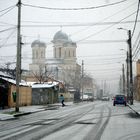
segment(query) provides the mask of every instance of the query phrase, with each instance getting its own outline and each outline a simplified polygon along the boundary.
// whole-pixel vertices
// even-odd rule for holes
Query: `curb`
[[[39,112],[49,110],[54,110],[58,108],[58,105],[57,107],[55,106],[56,107],[52,106],[51,107],[47,107],[43,109],[34,111],[32,112],[28,111],[30,112],[26,112],[15,114],[12,116],[17,117],[27,115]]]
[[[127,104],[129,108],[133,111],[138,115],[140,115],[139,112],[138,112],[134,109],[128,104]]]
[[[25,115],[28,115],[32,113],[30,112],[26,112],[24,113],[15,114],[12,116],[17,117]]]
[[[16,119],[21,116],[27,115],[39,112],[49,110],[54,110],[58,109],[61,105],[49,105],[51,106],[44,107],[39,109],[35,111],[33,111],[23,112],[11,115],[11,118],[4,118],[3,116],[2,120],[0,117],[0,121],[10,120],[15,119]]]

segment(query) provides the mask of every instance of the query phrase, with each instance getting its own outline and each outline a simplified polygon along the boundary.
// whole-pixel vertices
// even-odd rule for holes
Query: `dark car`
[[[116,104],[125,105],[126,107],[127,103],[125,95],[116,95],[114,98],[113,104],[115,107]]]

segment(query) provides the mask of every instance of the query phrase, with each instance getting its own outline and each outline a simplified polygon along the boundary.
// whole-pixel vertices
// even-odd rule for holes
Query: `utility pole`
[[[131,43],[132,45],[131,40],[131,30],[128,30],[128,34],[129,38],[128,38],[129,52],[129,56],[130,70],[130,104],[133,105],[133,74],[132,67],[133,69],[132,64],[132,47]]]
[[[7,71],[6,69],[7,73],[8,74],[10,66],[11,63],[9,62],[6,63],[7,69],[6,67]]]
[[[122,64],[122,73],[123,85],[123,93],[125,96],[125,79],[124,68],[124,64]]]
[[[49,82],[48,81],[47,70],[46,64],[45,66],[45,81]]]
[[[59,70],[57,66],[56,68],[56,78],[58,81],[59,76],[58,78],[58,72]]]
[[[127,53],[127,57],[126,61],[127,67],[127,72],[126,73],[127,77],[126,75],[127,81],[127,87],[126,85],[127,89],[127,103],[129,100],[129,93],[130,89],[129,82],[129,59],[128,50]]]
[[[128,66],[129,73],[129,77],[127,73],[128,78],[126,79],[128,79],[127,83],[129,80],[129,86],[127,87],[129,87],[128,91],[130,91],[126,94],[128,94],[128,100],[132,106],[133,104],[133,73],[132,68],[133,70],[132,63],[132,49],[131,34],[131,30],[129,30],[122,28],[117,28],[119,29],[126,30],[128,33],[128,42],[127,40],[128,46],[129,47],[128,50],[127,56],[128,54],[127,61],[128,61],[127,64],[129,63],[129,68]]]
[[[83,100],[83,82],[84,78],[83,80],[84,74],[84,61],[82,59],[82,76],[81,76],[82,88],[81,87],[82,91],[82,102]]]
[[[119,89],[120,91],[118,92],[122,93],[122,75],[120,75],[120,76]]]
[[[17,55],[16,70],[16,101],[15,112],[19,112],[19,84],[21,80],[21,31],[20,33],[21,29],[21,0],[19,0],[17,4],[18,10],[18,16],[17,31]]]

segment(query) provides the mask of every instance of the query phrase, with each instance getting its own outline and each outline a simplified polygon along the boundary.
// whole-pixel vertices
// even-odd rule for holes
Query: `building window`
[[[65,58],[66,56],[66,49],[65,51]]]
[[[56,47],[55,49],[55,59],[56,57]]]
[[[36,58],[38,58],[38,52],[36,50]]]
[[[69,51],[69,58],[70,56],[70,49]]]
[[[33,58],[35,58],[35,51],[33,49]]]
[[[42,50],[41,54],[41,58],[43,58],[44,57],[43,52]]]
[[[61,57],[61,48],[59,48],[59,57]]]

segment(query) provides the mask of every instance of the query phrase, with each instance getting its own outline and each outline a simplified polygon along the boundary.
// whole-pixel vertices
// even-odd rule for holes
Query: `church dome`
[[[35,46],[40,47],[46,47],[46,44],[43,42],[39,40],[36,40],[32,42],[31,47],[37,47]]]
[[[56,32],[56,33],[53,38],[52,42],[55,44],[56,42],[60,42],[64,45],[63,46],[67,47],[67,46],[71,47],[69,46],[74,47],[76,46],[76,43],[71,40],[70,36],[69,36],[65,33],[60,30],[61,31]]]
[[[53,38],[53,41],[61,40],[66,41],[70,40],[69,39],[68,35],[65,33],[61,31],[60,31],[56,32],[56,33]]]

